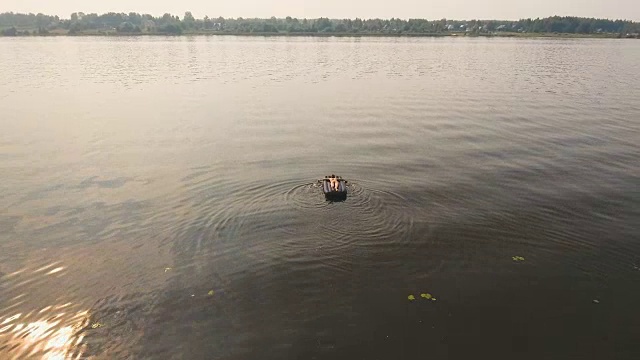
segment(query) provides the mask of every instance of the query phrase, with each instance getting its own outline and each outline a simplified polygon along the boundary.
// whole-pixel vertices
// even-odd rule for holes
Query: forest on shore
[[[201,19],[196,19],[191,12],[186,12],[182,17],[170,14],[157,17],[148,14],[128,13],[85,14],[80,12],[71,14],[68,19],[42,14],[23,14],[10,12],[0,14],[0,35],[7,36],[84,35],[155,35],[207,34],[322,35],[347,35],[430,36],[462,35],[477,36],[499,35],[508,36],[533,36],[547,34],[570,34],[586,36],[621,37],[639,37],[640,23],[631,21],[573,17],[551,17],[510,21],[506,20],[455,20],[443,19],[437,20],[415,19],[339,19],[319,18],[315,19],[279,18],[260,19],[254,18],[211,18],[207,16]]]

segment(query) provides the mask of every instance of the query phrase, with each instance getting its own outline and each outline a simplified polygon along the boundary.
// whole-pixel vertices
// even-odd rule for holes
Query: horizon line
[[[232,19],[236,20],[241,18],[249,20],[254,19],[265,20],[273,18],[280,19],[285,19],[289,17],[293,19],[305,20],[314,20],[322,18],[326,18],[332,20],[353,20],[357,19],[364,20],[387,20],[396,19],[404,21],[415,20],[437,21],[441,20],[462,21],[514,21],[544,19],[557,17],[562,18],[593,19],[598,20],[631,22],[638,23],[640,20],[636,20],[619,18],[590,17],[584,16],[562,15],[552,15],[541,17],[523,17],[518,19],[478,18],[459,19],[446,17],[440,18],[412,17],[408,18],[396,17],[371,17],[367,18],[363,17],[357,17],[353,18],[345,17],[331,17],[327,16],[313,17],[298,17],[290,16],[279,17],[275,16],[265,17],[245,17],[241,16],[233,17],[228,16],[226,17],[222,16],[210,17],[206,14],[200,18],[193,16],[198,20],[208,16],[211,19],[217,18]],[[29,15],[36,15],[41,14],[47,16],[57,16],[62,20],[70,20],[72,14],[92,14],[103,15],[111,13],[120,14],[128,14],[133,13],[141,15],[150,15],[154,17],[161,17],[166,14],[177,16],[183,18],[186,13],[192,11],[186,10],[183,14],[179,14],[167,12],[157,15],[151,13],[131,11],[127,12],[123,11],[119,12],[113,11],[101,12],[103,13],[91,12],[87,13],[80,11],[73,12],[65,17],[55,14],[24,12],[1,11],[0,14]]]

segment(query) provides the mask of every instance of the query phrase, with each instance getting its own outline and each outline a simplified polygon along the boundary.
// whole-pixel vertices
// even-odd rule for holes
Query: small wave
[[[285,202],[292,204],[296,207],[302,209],[318,209],[327,207],[331,204],[325,198],[323,193],[321,184],[317,183],[309,183],[295,186],[285,193]]]
[[[402,205],[407,201],[401,196],[389,191],[367,188],[356,181],[347,184],[348,194],[346,201],[335,203],[324,198],[321,188],[312,184],[293,188],[288,194],[287,201],[304,210],[315,210],[315,212],[308,215],[315,219],[318,225],[314,229],[315,233],[322,239],[324,244],[332,244],[331,246],[337,248],[344,248],[349,245],[366,246],[383,243],[381,242],[395,244],[407,241],[412,229],[412,220],[403,209]]]

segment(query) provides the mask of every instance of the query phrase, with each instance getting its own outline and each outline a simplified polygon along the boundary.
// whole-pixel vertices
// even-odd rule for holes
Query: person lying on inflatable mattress
[[[339,181],[333,173],[329,178],[331,189],[336,190],[334,191],[339,191],[339,187],[340,183]]]

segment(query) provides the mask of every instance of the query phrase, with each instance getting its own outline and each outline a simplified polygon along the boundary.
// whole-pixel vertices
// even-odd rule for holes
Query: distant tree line
[[[94,32],[143,33],[181,34],[185,32],[258,33],[306,33],[419,34],[461,32],[472,34],[483,34],[501,32],[543,33],[594,34],[600,33],[625,35],[630,34],[637,35],[640,31],[640,23],[630,21],[556,16],[540,19],[523,19],[515,21],[481,20],[463,20],[387,19],[334,19],[324,18],[312,19],[282,18],[256,19],[232,18],[226,19],[222,17],[197,19],[189,11],[181,18],[168,13],[158,18],[148,14],[126,13],[87,14],[79,12],[71,14],[70,19],[61,19],[57,16],[50,16],[42,14],[24,14],[4,13],[0,14],[0,29],[5,36],[28,35],[46,35],[53,31],[64,31],[70,34]]]

